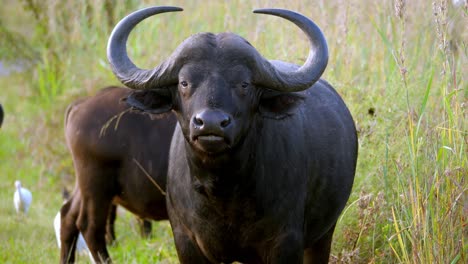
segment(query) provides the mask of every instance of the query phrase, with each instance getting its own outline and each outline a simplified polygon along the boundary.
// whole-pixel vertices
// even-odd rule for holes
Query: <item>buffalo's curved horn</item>
[[[121,20],[114,28],[109,38],[107,49],[107,56],[113,71],[117,78],[124,84],[133,89],[144,89],[154,85],[164,86],[170,84],[174,81],[170,76],[164,74],[167,66],[164,62],[153,70],[140,69],[129,59],[126,48],[127,39],[132,29],[140,22],[146,18],[154,15],[167,12],[182,11],[182,8],[169,6],[159,6],[155,7],[150,7],[133,12]]]
[[[306,17],[300,14],[288,10],[278,9],[257,9],[252,12],[278,16],[290,21],[297,25],[306,35],[310,44],[310,49],[308,57],[303,66],[295,70],[285,67],[281,69],[269,63],[264,63],[261,67],[260,71],[259,82],[269,88],[281,91],[289,92],[300,91],[308,88],[314,84],[319,79],[326,67],[328,62],[328,49],[327,44],[322,32],[316,24]]]

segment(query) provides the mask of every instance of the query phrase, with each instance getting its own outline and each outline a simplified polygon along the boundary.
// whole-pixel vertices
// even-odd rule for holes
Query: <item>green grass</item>
[[[463,263],[468,262],[467,227],[468,204],[467,163],[468,28],[468,9],[455,9],[441,0],[430,2],[423,0],[409,1],[397,16],[394,5],[404,1],[341,1],[276,1],[270,0],[248,1],[112,1],[112,9],[105,1],[7,1],[0,8],[0,59],[7,61],[24,58],[37,62],[25,72],[0,77],[0,100],[7,114],[0,132],[0,219],[0,263],[53,263],[60,259],[51,222],[63,202],[60,193],[62,186],[72,187],[74,176],[71,159],[64,143],[63,116],[67,105],[77,98],[93,94],[100,88],[118,83],[107,64],[105,49],[112,26],[126,14],[138,8],[153,5],[176,5],[185,8],[183,13],[165,14],[142,22],[129,38],[129,54],[139,67],[149,68],[168,56],[180,42],[192,34],[202,31],[218,32],[227,31],[235,32],[246,38],[266,57],[302,63],[307,55],[307,42],[296,27],[278,18],[252,14],[251,9],[265,7],[280,7],[299,11],[311,18],[321,27],[329,43],[330,59],[324,76],[341,94],[354,116],[358,131],[360,151],[354,189],[347,206],[339,221],[335,234],[331,262],[338,263]],[[117,220],[117,244],[108,248],[115,263],[178,263],[168,222],[155,223],[152,238],[144,240],[139,237],[133,216],[121,212]],[[18,178],[33,192],[34,201],[29,216],[21,217],[15,214],[13,204],[14,182]],[[80,257],[80,262],[87,262],[87,257]]]

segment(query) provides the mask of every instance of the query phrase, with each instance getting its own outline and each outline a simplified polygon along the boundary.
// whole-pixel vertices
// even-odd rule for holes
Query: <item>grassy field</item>
[[[297,1],[268,0],[246,1],[139,1],[77,0],[73,1],[5,0],[0,7],[0,62],[7,63],[30,62],[24,72],[0,76],[0,102],[7,113],[0,134],[0,263],[55,263],[59,258],[52,222],[62,203],[61,190],[63,186],[73,188],[74,175],[70,156],[64,143],[63,128],[63,115],[68,104],[77,98],[94,94],[100,88],[118,83],[107,64],[105,49],[111,29],[118,20],[135,9],[152,5],[175,5],[185,8],[183,13],[161,15],[143,22],[129,38],[129,55],[139,66],[150,68],[168,56],[182,40],[197,32],[206,31],[216,32],[231,31],[245,37],[267,58],[291,61],[301,64],[307,56],[307,41],[296,27],[280,19],[250,13],[253,8],[276,7],[298,11],[313,19],[322,29],[329,43],[330,61],[323,77],[333,85],[342,96],[353,114],[359,133],[360,154],[353,193],[335,231],[331,263],[468,263],[467,109],[468,79],[468,6],[454,8],[449,0],[380,1],[311,0]],[[115,263],[178,263],[169,225],[166,221],[153,225],[153,238],[142,240],[139,236],[132,215],[122,211],[117,220],[117,245],[108,248]],[[33,203],[28,217],[17,216],[13,206],[14,182],[18,178],[33,192]],[[88,262],[84,256],[79,262]]]

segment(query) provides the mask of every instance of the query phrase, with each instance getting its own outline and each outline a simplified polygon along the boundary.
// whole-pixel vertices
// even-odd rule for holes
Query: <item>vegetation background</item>
[[[3,0],[0,9],[0,99],[6,114],[0,136],[0,263],[58,263],[59,255],[52,225],[53,219],[62,204],[61,189],[65,186],[72,190],[74,179],[73,165],[63,137],[63,115],[68,104],[77,98],[92,95],[100,88],[118,83],[108,65],[105,51],[108,37],[115,23],[125,15],[139,8],[155,5],[175,5],[185,8],[183,13],[167,14],[144,20],[131,35],[128,48],[131,57],[139,66],[150,68],[169,55],[182,40],[197,32],[204,31],[218,32],[231,31],[245,37],[267,58],[286,60],[302,64],[307,55],[307,41],[295,26],[278,18],[251,14],[253,8],[272,7],[295,10],[313,19],[322,29],[328,41],[330,54],[329,65],[323,76],[338,90],[351,110],[358,128],[360,152],[354,188],[347,207],[339,220],[333,243],[331,263],[468,263],[467,224],[468,211],[467,178],[468,8],[466,1],[457,7],[447,0],[392,0],[372,1],[321,0],[285,1],[281,0],[197,1],[76,0],[72,1],[42,0]],[[178,263],[168,222],[154,224],[152,238],[144,240],[139,237],[134,218],[123,210],[117,219],[117,244],[109,248],[115,263]],[[32,191],[34,200],[28,216],[17,216],[13,206],[14,182],[17,178]],[[81,257],[80,262],[86,263],[89,259]]]

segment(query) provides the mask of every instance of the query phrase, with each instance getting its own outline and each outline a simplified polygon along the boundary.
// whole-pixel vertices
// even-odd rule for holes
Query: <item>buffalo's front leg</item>
[[[179,217],[175,211],[174,207],[171,206],[172,198],[169,193],[167,193],[166,200],[168,207],[168,213],[177,251],[179,262],[183,264],[200,263],[200,264],[207,263],[211,263],[204,255],[200,249],[190,238],[185,232],[186,230],[181,222]]]
[[[335,226],[334,224],[329,231],[310,247],[304,251],[304,263],[309,264],[324,264],[328,263],[330,254],[332,238],[334,232]]]
[[[200,249],[187,235],[176,228],[173,227],[173,231],[176,248],[180,263],[184,264],[195,263],[201,263],[199,264],[207,263],[211,263],[203,254]]]
[[[277,238],[273,240],[267,245],[266,254],[261,254],[263,257],[263,263],[277,264],[288,263],[300,264],[303,263],[303,235],[299,232],[292,232],[287,232],[281,235]]]

